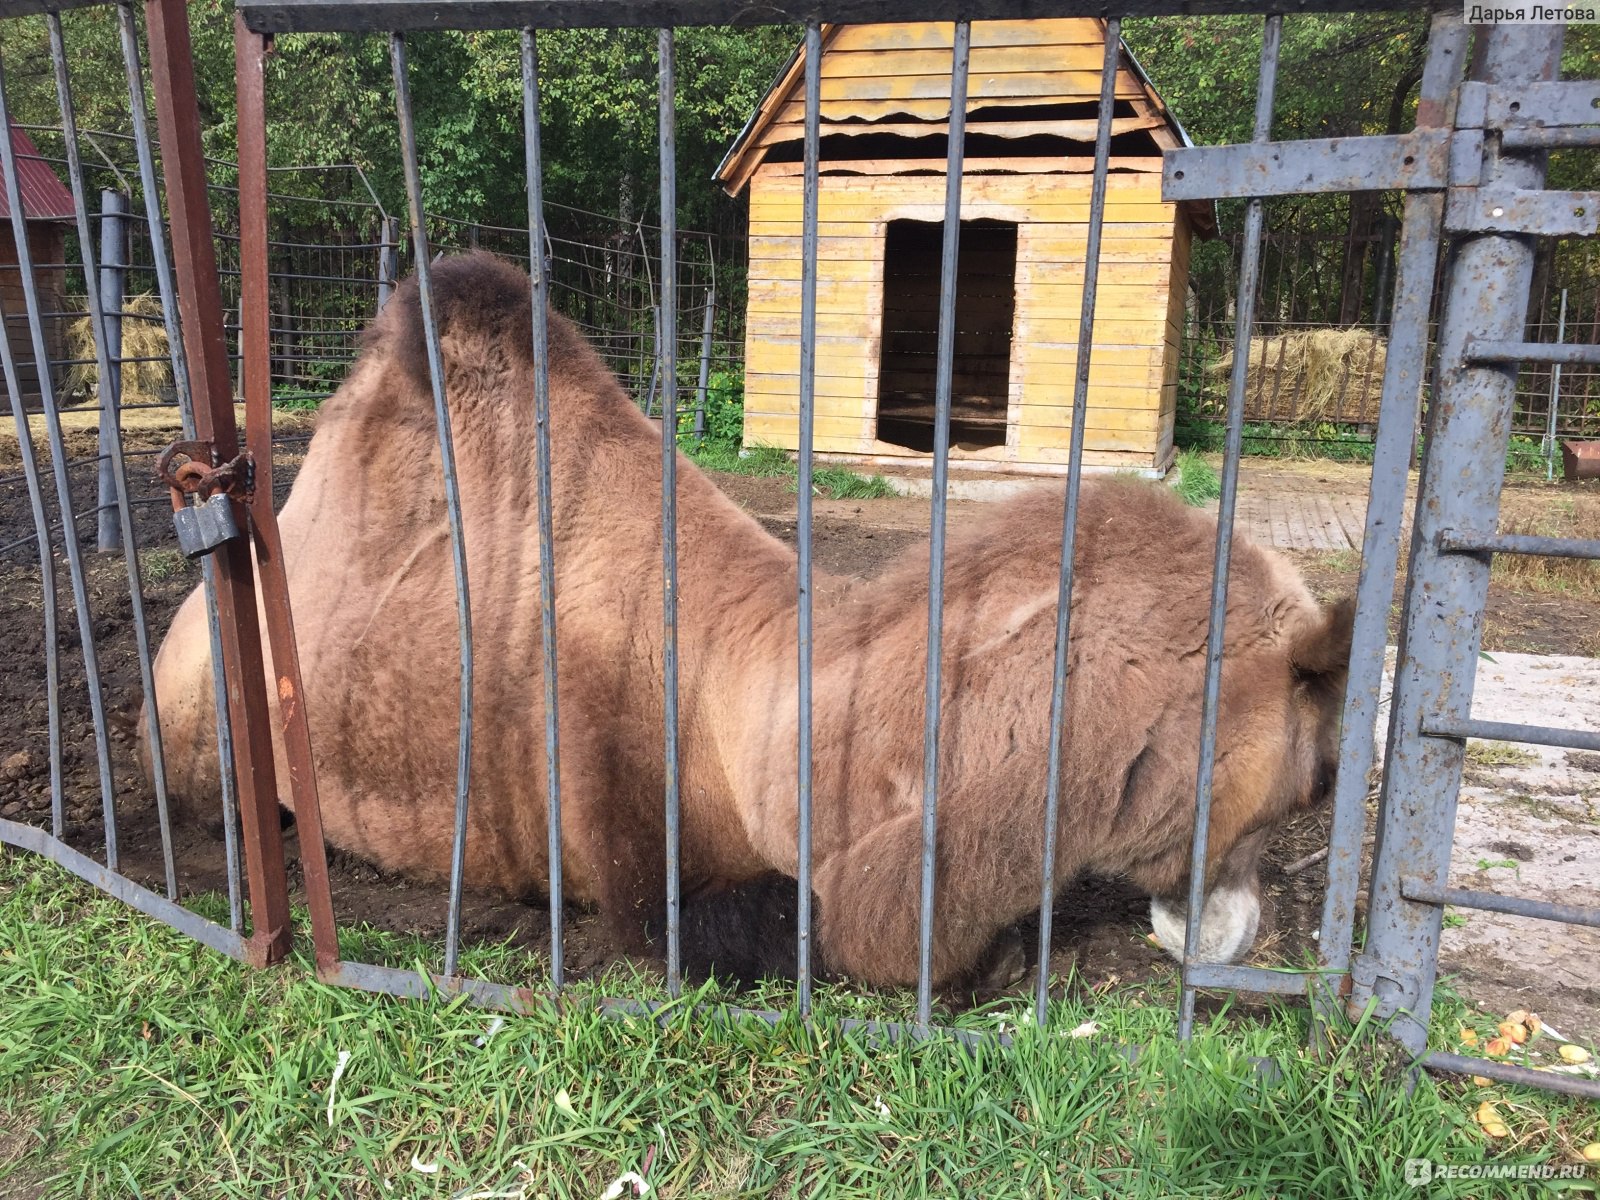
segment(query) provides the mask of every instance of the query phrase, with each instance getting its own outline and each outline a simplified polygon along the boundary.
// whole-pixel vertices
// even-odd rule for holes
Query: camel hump
[[[429,267],[431,308],[442,342],[464,344],[493,344],[531,362],[531,287],[528,275],[518,267],[485,251],[473,251],[441,258]],[[429,377],[421,295],[417,274],[405,278],[364,337],[364,347],[378,354],[394,357],[406,372],[425,384]],[[554,335],[560,320],[552,315],[551,331]]]

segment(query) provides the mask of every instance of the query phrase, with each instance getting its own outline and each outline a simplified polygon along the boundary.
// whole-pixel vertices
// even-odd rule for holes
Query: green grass
[[[272,396],[272,405],[275,409],[294,412],[309,412],[316,411],[332,389],[317,391],[303,389],[285,388],[276,389]]]
[[[758,445],[742,449],[737,442],[707,440],[698,443],[691,437],[680,437],[680,447],[688,457],[703,469],[729,474],[764,477],[796,477],[797,466],[785,450]],[[882,476],[865,477],[842,467],[818,467],[813,470],[813,484],[816,494],[833,499],[854,499],[877,498],[895,495],[895,491]]]
[[[164,548],[156,548],[141,552],[139,556],[142,575],[145,580],[152,582],[161,582],[184,573],[189,569],[190,564],[180,551]]]
[[[888,497],[896,494],[891,485],[880,475],[866,477],[840,467],[816,468],[813,473],[813,485],[818,493],[833,499],[868,499]]]
[[[1181,452],[1174,463],[1172,485],[1179,497],[1188,505],[1201,506],[1221,495],[1221,480],[1215,469],[1208,462],[1201,451],[1191,448]]]
[[[908,1002],[820,987],[816,1027],[717,1020],[679,1005],[659,1022],[602,1018],[580,1002],[509,1018],[480,1046],[494,1018],[462,1000],[398,1001],[316,983],[302,955],[276,970],[252,971],[200,947],[35,858],[0,850],[0,1180],[51,1196],[396,1197],[486,1195],[592,1199],[624,1171],[648,1171],[653,1197],[1138,1197],[1417,1196],[1401,1179],[1408,1156],[1457,1162],[1566,1160],[1595,1135],[1595,1109],[1556,1097],[1425,1080],[1409,1099],[1393,1062],[1342,1030],[1340,1051],[1326,1064],[1304,1055],[1304,1012],[1284,1006],[1258,1021],[1225,1011],[1204,1022],[1187,1048],[1175,1043],[1172,987],[1075,989],[1043,1032],[1025,1021],[1023,999],[965,1016],[970,1027],[1018,1026],[1015,1045],[964,1050],[947,1039],[888,1047],[839,1031],[837,1015],[901,1017]],[[463,971],[535,982],[540,962],[502,945],[464,951]],[[412,939],[359,930],[347,934],[343,952],[416,963],[437,950]],[[1470,1116],[1485,1095],[1497,1099],[1512,1135],[1491,1149]],[[1451,1043],[1468,1010],[1446,999],[1436,1024],[1439,1045]],[[1439,1185],[1426,1195],[1486,1195],[1480,1184]],[[624,972],[607,985],[661,995]],[[1250,1056],[1275,1059],[1282,1077],[1264,1079]],[[1066,1036],[1086,1020],[1099,1025],[1091,1037]],[[350,1055],[336,1089],[332,1083],[341,1051]]]
[[[1354,425],[1325,423],[1310,425],[1246,422],[1242,430],[1242,452],[1245,456],[1290,459],[1319,459],[1335,461],[1371,463],[1374,451],[1372,433],[1363,434]],[[1201,419],[1180,411],[1175,423],[1175,442],[1178,447],[1216,453],[1223,451],[1227,428],[1222,422]],[[1510,439],[1506,456],[1506,468],[1509,473],[1545,473],[1546,466],[1539,438],[1517,435]]]

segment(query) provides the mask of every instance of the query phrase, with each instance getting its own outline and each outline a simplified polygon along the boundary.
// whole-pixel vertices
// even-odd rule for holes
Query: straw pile
[[[121,405],[171,403],[174,393],[168,354],[169,350],[160,300],[152,294],[144,293],[124,299],[121,329],[123,358],[138,360],[124,362],[121,369]],[[95,333],[90,315],[86,312],[67,325],[66,356],[76,362],[65,373],[61,392],[71,403],[98,399],[98,371]]]
[[[1245,420],[1316,424],[1322,422],[1365,423],[1376,422],[1386,357],[1385,339],[1359,327],[1301,331],[1251,339],[1245,396]],[[1233,351],[1227,352],[1207,371],[1224,389],[1233,365]]]

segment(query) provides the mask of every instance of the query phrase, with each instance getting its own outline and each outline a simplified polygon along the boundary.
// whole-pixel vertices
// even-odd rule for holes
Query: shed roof
[[[76,217],[72,194],[56,175],[47,161],[43,159],[33,142],[21,128],[12,123],[10,127],[11,146],[15,156],[24,216],[29,221],[71,221]],[[0,219],[9,220],[11,213],[8,188],[0,187]]]
[[[855,26],[823,25],[823,118],[826,134],[859,133],[936,134],[947,128],[950,100],[950,56],[954,27],[949,21]],[[1032,120],[1042,106],[1097,102],[1107,24],[1097,17],[975,22],[966,111],[1011,107],[1031,109],[1029,119],[1008,124],[985,122],[980,132],[1006,137],[1044,133],[1093,143],[1094,120]],[[795,51],[713,175],[731,195],[741,190],[774,146],[799,139],[803,109],[804,50]],[[1146,129],[1162,149],[1193,145],[1124,42],[1115,93],[1136,115],[1116,120],[1117,133]]]

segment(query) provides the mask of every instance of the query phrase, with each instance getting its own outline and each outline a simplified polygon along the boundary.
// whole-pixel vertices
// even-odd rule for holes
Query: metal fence
[[[9,349],[5,352],[45,598],[45,667],[51,720],[51,822],[0,820],[0,839],[48,855],[90,881],[234,957],[278,961],[290,946],[288,875],[277,799],[291,796],[320,978],[413,997],[435,989],[514,1010],[566,986],[562,744],[575,735],[558,723],[556,603],[563,568],[553,507],[547,315],[560,274],[541,196],[538,30],[574,19],[550,0],[501,0],[457,7],[411,0],[240,0],[237,28],[240,343],[246,444],[235,426],[223,276],[213,236],[182,0],[150,0],[146,10],[165,188],[158,189],[137,87],[130,103],[188,467],[164,461],[172,501],[222,522],[201,537],[225,830],[242,825],[241,856],[227,843],[228,919],[206,920],[178,903],[143,581],[121,452],[111,457],[146,712],[165,889],[145,888],[120,871],[115,774],[87,572],[79,541],[61,538],[77,620],[102,807],[103,864],[65,839],[66,779],[53,573],[57,564],[38,459]],[[1421,1065],[1597,1096],[1596,1082],[1425,1050],[1444,904],[1599,924],[1600,913],[1448,886],[1455,798],[1468,736],[1600,749],[1600,733],[1506,726],[1471,716],[1474,677],[1491,555],[1518,552],[1600,558],[1600,544],[1494,534],[1519,363],[1595,364],[1593,344],[1524,344],[1534,236],[1594,236],[1600,196],[1542,191],[1542,147],[1599,142],[1600,84],[1556,83],[1561,27],[1501,26],[1483,30],[1465,83],[1471,32],[1449,11],[1435,17],[1416,130],[1403,136],[1272,143],[1274,89],[1283,16],[1265,15],[1256,121],[1252,143],[1167,152],[1164,198],[1247,201],[1233,318],[1240,342],[1254,335],[1262,270],[1265,197],[1371,188],[1404,191],[1348,686],[1343,703],[1328,880],[1316,968],[1270,969],[1205,961],[1200,955],[1248,366],[1235,358],[1227,391],[1227,438],[1209,606],[1179,1031],[1191,1031],[1198,990],[1243,990],[1309,996],[1319,1013],[1373,1010]],[[444,948],[435,969],[358,961],[340,939],[272,479],[273,303],[263,65],[267,34],[318,30],[388,35],[447,530],[460,670]],[[407,33],[444,24],[520,29],[529,220],[515,253],[531,268],[532,443],[501,447],[531,479],[536,525],[542,730],[528,742],[528,771],[542,761],[551,931],[548,990],[460,976],[461,917],[474,801],[475,610],[450,398],[431,276],[437,237],[459,237],[425,215],[407,69]],[[1017,15],[1019,4],[996,0],[965,6],[881,0],[849,20],[953,20],[915,888],[896,898],[915,913],[916,1021],[887,1036],[933,1034],[933,963],[947,760],[942,756],[947,466],[970,19]],[[798,560],[796,586],[795,1003],[808,1016],[812,1003],[814,692],[813,492],[822,4],[803,3],[784,16],[806,21]],[[1070,647],[1091,344],[1114,110],[1120,20],[1107,20],[1046,713],[1049,743],[1035,776],[1041,793],[1037,1019],[1049,1019],[1051,919],[1070,761]],[[682,796],[677,421],[660,421],[662,595],[657,627],[667,989],[682,990]],[[1387,620],[1442,242],[1454,238],[1439,317],[1437,393],[1431,405],[1389,731],[1371,901],[1362,952],[1355,951],[1366,779],[1374,762]],[[677,392],[681,316],[698,314],[679,274],[673,29],[660,32],[659,345],[664,393]],[[69,49],[49,14],[80,256],[101,379],[112,381],[90,215],[67,84]],[[603,27],[763,19],[733,0],[589,0],[578,19]],[[42,388],[44,436],[63,530],[76,524],[71,456],[47,372]],[[15,155],[8,147],[2,166],[18,247],[29,329],[40,359],[45,318],[28,258]],[[132,9],[119,4],[130,81],[141,79]],[[1182,11],[1180,0],[1141,0],[1139,14]]]
[[[1257,318],[1250,342],[1245,414],[1251,444],[1260,450],[1276,440],[1298,443],[1371,441],[1376,429],[1392,313],[1400,221],[1387,211],[1372,233],[1353,234],[1297,230],[1290,215],[1269,209],[1268,229],[1263,236],[1261,277],[1256,302]],[[1179,424],[1226,422],[1229,372],[1235,347],[1234,307],[1242,234],[1225,228],[1215,243],[1196,247],[1180,382]],[[1519,371],[1512,430],[1517,438],[1536,439],[1548,462],[1559,461],[1558,440],[1594,438],[1600,431],[1600,378],[1587,366],[1528,362]],[[1546,342],[1600,339],[1600,291],[1588,245],[1576,239],[1550,239],[1541,245],[1530,298],[1527,341]],[[1439,311],[1447,281],[1442,262],[1434,284],[1433,312]],[[1204,442],[1203,432],[1192,427],[1186,437]],[[1424,408],[1430,383],[1424,382]]]

